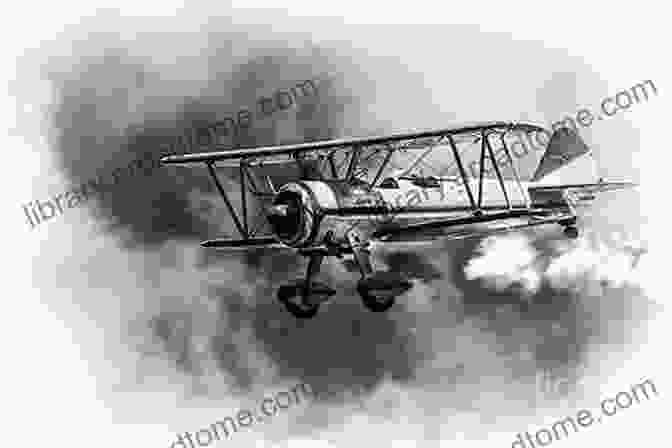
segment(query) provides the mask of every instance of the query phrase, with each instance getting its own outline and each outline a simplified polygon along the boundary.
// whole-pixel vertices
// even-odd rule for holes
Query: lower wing
[[[480,216],[470,216],[463,218],[427,221],[402,227],[383,229],[375,233],[374,237],[383,243],[432,241],[437,239],[452,240],[480,237],[520,230],[547,224],[560,223],[574,219],[573,215],[564,212],[550,213],[546,211],[525,210],[496,213]]]
[[[248,249],[257,247],[274,248],[286,248],[288,247],[279,242],[275,238],[269,237],[257,237],[259,238],[236,239],[214,239],[203,241],[199,244],[203,247],[209,248],[232,249]]]

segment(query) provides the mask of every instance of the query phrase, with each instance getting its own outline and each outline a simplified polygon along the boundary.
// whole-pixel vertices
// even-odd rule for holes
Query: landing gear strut
[[[356,232],[349,232],[347,238],[362,277],[357,284],[357,290],[362,299],[363,305],[369,310],[375,312],[383,312],[388,310],[394,305],[396,297],[408,290],[412,286],[410,282],[398,274],[390,272],[374,272],[370,260],[370,252],[368,248],[369,243],[362,240]]]
[[[566,237],[572,239],[576,239],[579,235],[579,231],[576,225],[577,220],[576,211],[576,200],[573,194],[566,191],[562,194],[566,202],[568,209],[572,216],[568,219],[558,222],[565,227],[564,228],[563,232]]]
[[[375,312],[381,312],[386,311],[394,305],[396,297],[402,294],[412,287],[412,283],[399,274],[392,272],[373,271],[370,259],[369,243],[358,235],[354,230],[347,234],[347,245],[337,244],[332,240],[331,236],[325,237],[324,245],[319,248],[310,248],[302,252],[303,256],[310,257],[305,278],[280,287],[277,293],[277,297],[291,315],[302,319],[315,317],[321,304],[327,301],[337,292],[325,284],[312,280],[319,271],[324,256],[336,256],[340,258],[345,253],[352,253],[362,276],[357,284],[357,290],[361,297],[365,308]]]
[[[577,221],[575,216],[571,218],[558,223],[564,227],[563,232],[567,238],[574,239],[578,238],[579,234],[579,230],[576,224]]]
[[[281,286],[277,293],[277,298],[284,306],[288,312],[297,318],[305,319],[314,317],[317,313],[321,304],[329,299],[336,292],[327,285],[313,280],[312,279],[319,271],[324,255],[318,253],[310,256],[305,279],[300,279],[286,285]]]

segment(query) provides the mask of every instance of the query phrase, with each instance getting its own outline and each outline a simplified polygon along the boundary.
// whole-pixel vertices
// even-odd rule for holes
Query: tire
[[[290,301],[284,302],[284,304],[287,311],[295,317],[301,319],[306,319],[313,318],[317,313],[319,309],[319,305],[306,306],[302,305],[298,305]]]
[[[577,227],[571,226],[569,226],[564,229],[564,232],[565,236],[571,239],[577,239],[579,235],[579,231]]]
[[[291,285],[283,285],[278,289],[277,296],[278,300],[282,303],[286,310],[295,317],[301,319],[306,319],[314,317],[317,313],[319,309],[319,304],[313,305],[306,305],[294,303],[291,299],[292,299],[298,296],[299,288]]]
[[[395,303],[395,297],[380,298],[372,294],[364,288],[358,287],[358,292],[362,299],[363,305],[369,310],[373,312],[384,312],[389,310]]]

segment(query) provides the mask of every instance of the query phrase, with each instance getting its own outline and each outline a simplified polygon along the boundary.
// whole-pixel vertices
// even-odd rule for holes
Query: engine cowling
[[[374,190],[366,183],[350,183],[343,181],[297,181],[283,185],[279,190],[271,205],[267,210],[267,219],[276,238],[285,244],[292,247],[305,247],[320,241],[323,234],[332,226],[323,226],[324,210],[336,210],[344,208],[361,207],[369,207],[384,204],[381,195]],[[335,233],[337,238],[343,236]]]
[[[307,245],[313,240],[319,224],[319,208],[311,194],[310,190],[301,183],[297,182],[284,185],[277,194],[267,212],[267,219],[276,238],[283,243],[293,247],[301,247]]]

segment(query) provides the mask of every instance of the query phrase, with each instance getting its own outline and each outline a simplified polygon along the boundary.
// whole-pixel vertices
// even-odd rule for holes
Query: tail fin
[[[596,165],[589,148],[575,132],[568,128],[563,127],[556,130],[552,135],[545,153],[541,159],[532,179],[533,182],[537,182],[543,178],[545,184],[564,184],[593,182],[597,180]]]
[[[560,206],[567,205],[574,214],[574,206],[590,202],[595,199],[595,194],[603,192],[631,188],[638,185],[628,182],[608,182],[602,179],[598,179],[596,165],[589,148],[575,132],[567,128],[560,128],[553,133],[546,151],[543,156],[532,179],[532,183],[528,189],[533,203],[537,205],[543,204]]]

